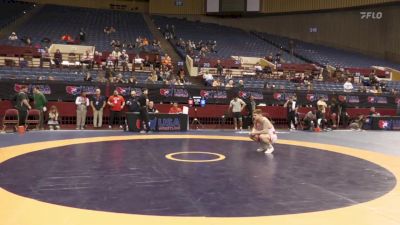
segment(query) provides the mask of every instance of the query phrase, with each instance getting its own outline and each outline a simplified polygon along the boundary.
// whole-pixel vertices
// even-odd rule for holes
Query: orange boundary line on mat
[[[123,225],[195,225],[264,225],[268,224],[275,225],[331,225],[335,224],[364,225],[400,225],[400,186],[399,182],[390,192],[379,198],[357,205],[330,210],[306,213],[272,216],[246,217],[187,217],[165,216],[152,216],[116,213],[87,210],[46,203],[17,195],[0,188],[0,225],[7,225]],[[244,141],[250,141],[245,137],[221,136],[193,135],[153,135],[149,136],[119,136],[84,138],[41,142],[0,148],[0,163],[17,156],[32,152],[69,145],[108,141],[150,139],[169,139],[173,138],[180,139],[184,138],[199,139],[214,139]],[[377,164],[389,170],[395,175],[396,179],[400,182],[400,157],[391,156],[359,149],[338,146],[297,141],[281,140],[277,143],[300,146],[336,152],[364,159]]]

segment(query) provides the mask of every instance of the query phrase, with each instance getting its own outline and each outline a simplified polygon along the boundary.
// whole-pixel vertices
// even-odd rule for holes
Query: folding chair
[[[26,127],[29,128],[29,126],[34,125],[35,125],[36,129],[40,128],[39,127],[40,119],[40,111],[36,109],[32,109],[28,111],[28,113],[26,123]]]
[[[2,132],[6,132],[6,129],[8,125],[13,125],[14,129],[17,130],[17,127],[19,123],[19,115],[18,110],[14,109],[7,109],[5,112],[3,119]]]

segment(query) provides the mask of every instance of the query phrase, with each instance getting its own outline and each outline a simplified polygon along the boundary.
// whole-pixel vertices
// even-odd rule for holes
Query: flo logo
[[[160,95],[167,97],[172,97],[173,93],[172,89],[160,89]]]
[[[189,97],[188,91],[185,89],[160,89],[160,95],[167,97],[178,97],[185,98]]]
[[[263,100],[263,94],[258,92],[253,92],[239,91],[239,97],[244,98],[242,99],[250,98],[248,97],[253,96],[255,100]]]
[[[83,92],[87,92],[87,94],[91,95],[95,94],[96,87],[94,86],[66,86],[66,93],[69,94],[74,95],[78,95],[82,93]]]
[[[137,96],[141,96],[142,94],[142,92],[140,88],[124,87],[118,86],[114,89],[117,90],[119,94],[125,96],[129,96],[133,90],[134,91],[135,91]]]
[[[273,96],[274,99],[278,101],[285,101],[289,99],[290,97],[294,96],[294,93],[274,93]]]
[[[360,12],[361,18],[362,19],[364,20],[369,19],[378,20],[383,18],[383,13],[381,12]]]
[[[387,104],[387,102],[388,102],[386,97],[370,96],[368,98],[368,102],[371,103],[383,104]]]
[[[386,120],[379,120],[379,121],[378,125],[380,129],[387,129],[385,130],[391,129],[390,125],[390,121]]]
[[[315,102],[319,100],[319,98],[323,97],[323,98],[326,102],[328,99],[328,95],[324,94],[307,94],[307,96],[306,97],[309,102]]]
[[[359,97],[360,96],[349,96],[339,95],[338,98],[340,102],[344,102],[346,101],[348,103],[358,103],[360,102]]]
[[[207,99],[227,99],[227,93],[226,91],[222,91],[206,90],[201,90],[200,92],[200,96]]]

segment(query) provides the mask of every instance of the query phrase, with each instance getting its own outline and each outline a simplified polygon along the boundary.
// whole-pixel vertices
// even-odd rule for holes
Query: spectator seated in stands
[[[70,35],[66,34],[62,36],[61,39],[61,40],[67,44],[75,43],[74,42],[74,40]]]
[[[112,53],[110,54],[109,55],[106,60],[106,67],[109,68],[113,68],[114,66],[114,62],[115,64],[116,59],[113,55]]]
[[[140,48],[145,51],[147,51],[148,45],[149,47],[149,42],[147,38],[143,38],[141,42]]]
[[[161,60],[159,55],[157,55],[159,54],[155,55],[154,66],[156,68],[161,68]]]
[[[49,62],[51,65],[51,59],[49,51],[47,47],[46,47],[40,51],[41,55],[40,62],[40,67],[43,67],[43,63],[45,62]]]
[[[210,71],[205,71],[203,75],[203,78],[205,82],[206,87],[207,86],[212,86],[213,82],[214,79],[212,74],[210,73],[208,72]]]
[[[107,78],[106,80],[104,72],[99,73],[101,72],[99,72],[97,76],[96,81],[100,83],[106,83],[107,82]]]
[[[119,58],[122,53],[119,48],[120,47],[116,47],[112,52],[113,53],[111,53],[114,59],[114,69],[119,66],[119,61],[118,63]]]
[[[179,71],[178,70],[177,81],[177,82],[181,84],[185,84],[188,83],[188,79],[187,81],[186,76],[184,71],[183,69]]]
[[[134,69],[137,67],[139,67],[141,71],[143,68],[143,63],[144,59],[139,56],[141,55],[137,54],[136,55],[133,61],[134,66],[133,64]]]
[[[231,78],[231,80],[229,80],[227,84],[224,86],[227,88],[233,88],[234,86],[234,82]]]
[[[344,92],[352,92],[353,88],[353,86],[351,82],[351,78],[348,78],[346,82],[345,82],[343,86],[344,90]]]
[[[148,84],[155,84],[156,80],[155,81],[152,74],[149,74],[148,78],[145,80],[145,83]]]
[[[100,69],[102,65],[102,53],[101,53],[97,51],[96,50],[94,54],[93,61],[94,65],[92,66],[93,68],[95,64],[96,66],[97,64],[98,69]]]
[[[359,91],[361,93],[366,93],[367,91],[367,90],[366,86],[362,85],[360,85],[359,88],[358,92]]]
[[[143,66],[144,68],[148,68],[149,69],[153,67],[153,66],[150,60],[148,55],[146,55],[143,61]]]
[[[9,40],[14,41],[18,40],[18,37],[15,32],[12,32],[10,36],[8,38]]]
[[[32,45],[32,42],[30,37],[26,36],[22,38],[21,39],[21,40],[25,45],[30,46]]]
[[[92,77],[90,72],[88,72],[90,71],[86,72],[84,79],[85,82],[91,82],[92,81]]]
[[[219,78],[218,78],[214,80],[212,84],[212,87],[221,87],[222,85],[222,83],[221,83]]]
[[[93,62],[94,56],[89,50],[86,50],[81,59],[81,63],[84,64],[88,64],[86,65],[92,66]]]
[[[107,27],[109,26],[106,27],[103,29],[104,33],[109,34],[116,32],[116,30],[113,26]]]
[[[62,54],[58,48],[54,54],[54,64],[58,67],[62,64],[63,60]]]
[[[374,87],[373,85],[369,91],[369,93],[378,94],[378,90],[376,86],[374,84]]]
[[[129,61],[129,56],[126,52],[126,50],[123,50],[121,54],[120,55],[118,61],[120,66],[121,65],[122,67],[124,72],[127,71],[129,71],[128,65]]]
[[[141,47],[142,39],[140,36],[136,38],[135,43],[135,48],[140,48]]]
[[[232,71],[230,70],[226,70],[225,78],[225,82],[228,82],[229,80],[233,79]]]
[[[50,43],[52,42],[50,38],[46,37],[45,37],[41,39],[41,43],[45,44],[46,45],[52,44]]]
[[[380,78],[376,77],[378,76],[373,73],[372,72],[369,76],[369,85],[372,86],[378,86],[380,82]]]
[[[244,81],[243,80],[239,80],[237,84],[236,83],[236,88],[243,89],[244,87]]]
[[[124,79],[122,74],[120,72],[116,77],[114,81],[114,83],[126,83]]]
[[[275,85],[274,84],[270,84],[270,83],[266,81],[264,84],[264,89],[271,89],[275,88]]]
[[[273,56],[271,52],[269,55],[265,57],[266,60],[272,63],[273,61]]]
[[[172,62],[171,57],[167,54],[165,54],[162,60],[162,65],[163,65],[171,69],[172,67]]]
[[[182,113],[182,109],[178,107],[178,103],[176,102],[174,102],[173,105],[169,110],[169,114],[180,114]]]
[[[161,44],[159,40],[154,39],[152,44],[155,49],[161,49]]]
[[[135,75],[131,75],[128,80],[127,83],[135,85],[137,84],[137,79]]]
[[[50,130],[58,130],[60,129],[59,116],[58,110],[56,106],[52,105],[54,106],[51,106],[49,111],[48,118],[48,125]]]
[[[261,65],[258,63],[256,63],[256,65],[254,67],[255,72],[257,76],[261,75],[263,73],[263,69]]]

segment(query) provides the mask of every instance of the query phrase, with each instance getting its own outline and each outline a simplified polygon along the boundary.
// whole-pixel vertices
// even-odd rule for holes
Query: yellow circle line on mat
[[[0,188],[0,225],[108,225],[112,224],[125,225],[200,225],[263,225],[267,224],[280,225],[332,225],[343,224],[366,225],[400,225],[400,157],[358,149],[333,145],[287,140],[279,140],[277,143],[306,147],[340,153],[360,158],[377,164],[389,170],[396,178],[398,182],[394,188],[386,194],[373,200],[351,206],[329,210],[296,214],[269,216],[247,217],[221,217],[157,216],[117,213],[80,209],[42,202],[37,200],[17,195]],[[46,141],[0,148],[0,163],[10,159],[27,153],[70,145],[108,141],[151,139],[195,139],[243,141],[250,141],[249,137],[198,135],[151,135],[147,136],[133,135],[131,136],[117,136],[82,138],[63,140]],[[280,148],[276,148],[277,153]]]
[[[165,157],[170,160],[182,162],[196,163],[200,163],[213,162],[224,160],[226,157],[223,155],[218,153],[206,152],[193,151],[191,152],[188,151],[184,152],[178,152],[167,154]],[[175,158],[175,155],[179,155],[181,154],[204,154],[217,156],[217,158],[205,160],[199,160],[183,159]]]

